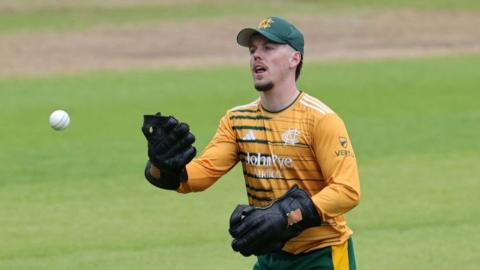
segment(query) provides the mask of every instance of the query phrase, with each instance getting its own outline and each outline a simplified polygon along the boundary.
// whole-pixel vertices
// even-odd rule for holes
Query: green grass
[[[196,5],[166,7],[160,6],[105,7],[91,8],[78,8],[34,10],[1,13],[0,22],[0,32],[35,31],[43,31],[52,30],[56,31],[85,30],[97,26],[101,26],[152,23],[166,21],[185,21],[193,18],[198,19],[215,17],[236,15],[246,13],[250,8],[244,5],[232,4],[231,6],[221,5],[216,5],[194,4]]]
[[[231,252],[227,228],[228,218],[235,205],[246,201],[243,181],[238,167],[204,193],[183,195],[156,189],[143,180],[142,172],[145,159],[145,143],[140,131],[142,114],[160,111],[173,114],[190,124],[198,139],[197,146],[202,149],[214,133],[219,119],[229,107],[248,102],[256,97],[246,67],[220,67],[206,70],[106,72],[72,75],[0,79],[0,164],[0,240],[0,269],[250,269],[254,260]],[[479,90],[480,54],[409,60],[386,60],[316,64],[306,63],[299,86],[331,106],[345,120],[359,160],[363,195],[361,205],[348,214],[348,222],[355,232],[354,238],[359,269],[476,269],[479,263],[479,207],[480,144],[476,143],[480,130]],[[71,113],[72,125],[60,133],[48,127],[48,114],[59,107]]]
[[[73,4],[62,6],[56,6],[47,1],[43,4],[38,4],[31,8],[24,3],[19,3],[17,9],[15,4],[10,4],[11,8],[3,8],[0,1],[0,33],[24,31],[65,31],[74,29],[81,30],[104,25],[117,25],[155,23],[167,20],[176,21],[217,17],[247,16],[264,17],[274,15],[315,15],[336,12],[356,12],[360,10],[393,9],[454,10],[480,10],[480,2],[475,0],[408,0],[404,1],[380,0],[357,1],[353,0],[335,1],[314,1],[310,0],[296,1],[287,0],[279,1],[273,1],[269,0],[261,2],[250,0],[240,2],[232,0],[228,1],[204,1],[198,2],[180,1],[175,4],[163,4],[153,2],[149,5],[142,4],[126,6],[116,5],[109,6],[92,4],[91,2]]]

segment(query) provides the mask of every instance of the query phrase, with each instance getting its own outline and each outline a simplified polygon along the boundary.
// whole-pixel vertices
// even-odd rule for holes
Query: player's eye
[[[267,51],[270,51],[276,48],[272,45],[268,45],[270,44],[266,45],[265,45],[264,49]]]
[[[255,52],[255,48],[251,47],[249,49],[250,54],[253,54]]]

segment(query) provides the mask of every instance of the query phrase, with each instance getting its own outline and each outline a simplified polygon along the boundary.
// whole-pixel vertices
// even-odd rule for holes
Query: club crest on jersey
[[[300,134],[300,130],[296,129],[289,129],[282,134],[282,139],[285,145],[294,145],[299,142],[298,137]]]
[[[343,148],[347,148],[348,144],[347,138],[343,137],[339,137],[339,140],[340,144]]]

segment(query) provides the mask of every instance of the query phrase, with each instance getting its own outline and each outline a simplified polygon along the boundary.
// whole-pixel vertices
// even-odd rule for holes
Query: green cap
[[[304,39],[303,35],[293,24],[282,18],[278,17],[269,17],[269,18],[262,20],[256,28],[247,28],[243,29],[239,32],[237,36],[237,41],[240,46],[250,47],[250,40],[252,35],[257,33],[263,36],[269,40],[273,42],[283,44],[287,44],[296,50],[300,52],[303,57],[304,51]]]

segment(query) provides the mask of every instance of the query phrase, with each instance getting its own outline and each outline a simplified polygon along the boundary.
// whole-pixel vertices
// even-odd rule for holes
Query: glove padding
[[[151,162],[160,169],[166,169],[175,171],[180,170],[193,159],[196,153],[196,149],[191,145],[194,143],[195,139],[194,135],[189,132],[189,126],[185,123],[180,122],[172,116],[163,116],[159,113],[152,115],[145,115],[142,131],[148,142],[148,155]]]
[[[246,205],[238,205],[231,215],[229,232],[234,239],[232,242],[232,250],[240,252],[243,256],[260,255],[280,251],[286,242],[290,239],[299,235],[305,229],[311,227],[320,225],[322,220],[315,206],[307,193],[296,185],[293,185],[284,195],[267,207],[257,207]],[[288,225],[288,215],[298,209],[302,212],[302,220],[292,225]]]
[[[196,156],[196,149],[192,145],[196,138],[190,133],[189,126],[185,123],[180,122],[172,116],[163,116],[159,113],[152,115],[144,115],[144,119],[142,131],[148,142],[148,155],[150,163],[160,169],[161,173],[161,181],[157,183],[152,183],[151,179],[157,181],[147,174],[150,164],[147,164],[146,172],[145,174],[147,178],[151,183],[159,187],[169,189],[177,189],[181,181],[186,181],[186,175],[185,166]]]

